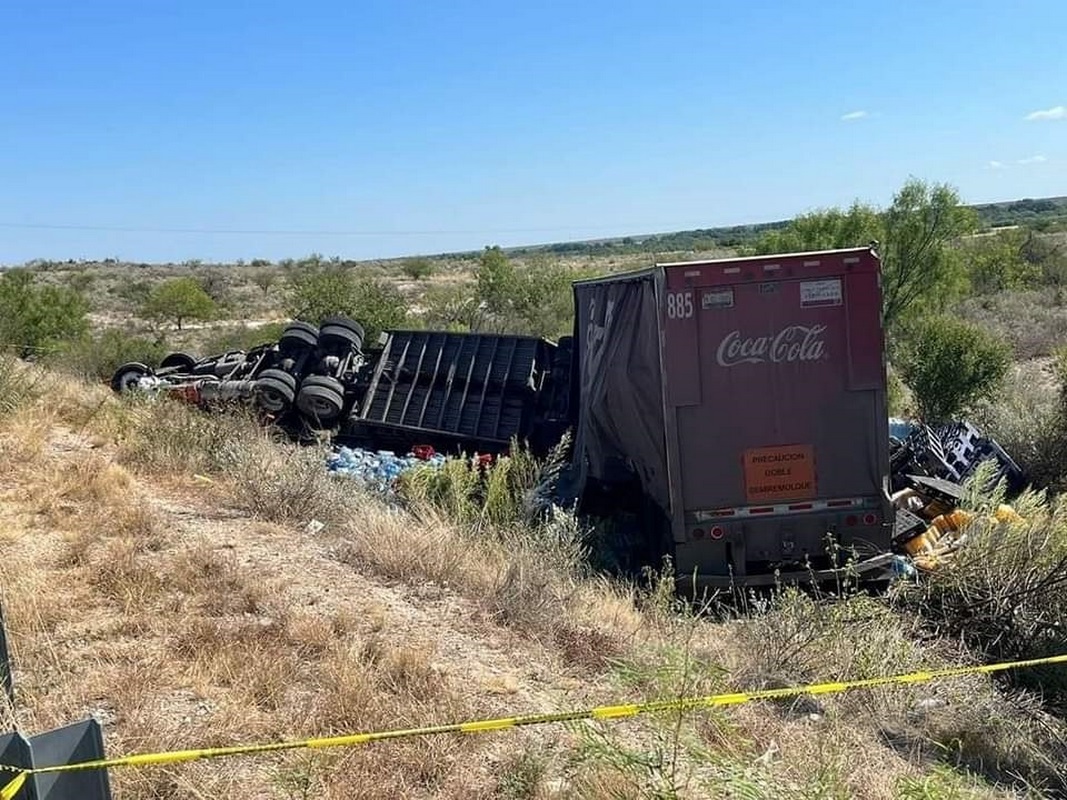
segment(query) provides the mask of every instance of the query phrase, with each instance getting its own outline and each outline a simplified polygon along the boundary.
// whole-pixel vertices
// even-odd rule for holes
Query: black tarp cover
[[[575,283],[574,378],[578,386],[578,416],[574,437],[574,464],[580,492],[588,479],[611,482],[619,478],[620,468],[636,473],[645,491],[666,514],[671,512],[665,433],[657,299],[662,281],[662,270],[650,270]]]

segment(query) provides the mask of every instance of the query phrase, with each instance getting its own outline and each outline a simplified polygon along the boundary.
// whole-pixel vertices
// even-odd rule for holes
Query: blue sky
[[[969,202],[1067,194],[1067,4],[1063,0],[883,2],[582,2],[274,2],[5,0],[0,12],[0,264],[39,258],[120,258],[139,261],[297,257],[311,253],[369,258],[765,221],[858,199],[883,205],[909,176],[952,183]]]

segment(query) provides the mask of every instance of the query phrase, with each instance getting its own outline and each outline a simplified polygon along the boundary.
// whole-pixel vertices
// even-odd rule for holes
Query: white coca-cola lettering
[[[826,329],[826,325],[816,325],[810,326],[794,325],[784,328],[775,335],[769,336],[742,338],[739,330],[732,331],[723,338],[717,349],[716,358],[719,365],[729,367],[744,363],[813,361],[821,359],[825,352],[825,343],[822,336]]]

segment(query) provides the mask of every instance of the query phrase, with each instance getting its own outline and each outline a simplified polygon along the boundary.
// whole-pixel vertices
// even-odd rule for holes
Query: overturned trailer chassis
[[[627,508],[640,528],[641,561],[655,563],[659,554],[671,555],[678,578],[697,588],[831,580],[858,574],[869,580],[888,577],[894,519],[889,490],[889,449],[877,255],[870,248],[660,265],[640,272],[576,282],[572,378],[575,437],[569,492],[595,514]]]

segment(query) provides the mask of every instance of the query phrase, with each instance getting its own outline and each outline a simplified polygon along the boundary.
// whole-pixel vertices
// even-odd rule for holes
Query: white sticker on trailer
[[[800,282],[800,307],[823,306],[831,306],[842,305],[842,284],[840,278]]]
[[[729,289],[706,291],[702,297],[702,309],[706,310],[711,309],[717,309],[732,308],[734,304],[734,294],[733,289]]]

